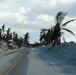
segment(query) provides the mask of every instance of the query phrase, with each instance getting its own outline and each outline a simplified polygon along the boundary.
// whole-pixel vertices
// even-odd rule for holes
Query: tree
[[[12,31],[9,36],[10,40],[13,38],[12,35]]]
[[[24,36],[24,44],[28,46],[29,44],[29,40],[28,42],[29,37],[29,33],[27,32]]]
[[[56,24],[53,28],[53,32],[51,36],[52,36],[52,46],[53,46],[57,45],[61,43],[61,37],[63,33],[64,32],[60,32],[63,30],[67,31],[72,34],[74,35],[74,33],[70,30],[66,28],[64,28],[67,24],[75,20],[75,19],[70,20],[64,23],[62,23],[62,22],[67,14],[67,13],[60,11],[62,12],[59,12],[56,16]]]
[[[7,41],[10,40],[10,28],[8,28],[7,33]]]
[[[13,33],[13,40],[15,43],[15,30]]]
[[[46,31],[48,31],[48,29],[41,29],[40,35],[40,39],[39,39],[41,43],[46,44]]]
[[[23,45],[23,37],[19,37],[18,42],[18,47],[24,46]]]
[[[50,44],[52,40],[51,40],[52,28],[50,29],[48,29],[46,35],[46,44]]]
[[[2,33],[3,31],[2,35],[2,39],[3,41],[5,36],[4,33],[5,29],[5,25],[2,25]]]

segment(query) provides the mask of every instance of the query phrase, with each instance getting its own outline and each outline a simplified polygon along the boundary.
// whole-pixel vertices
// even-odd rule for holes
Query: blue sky
[[[66,17],[65,18],[64,22],[74,18],[76,18],[76,0],[0,0],[0,27],[4,24],[7,26],[5,27],[9,27],[13,30],[10,31],[15,31],[21,36],[22,36],[28,32],[30,33],[30,38],[29,40],[30,42],[37,41],[35,42],[39,41],[39,37],[40,29],[44,28],[48,28],[52,25],[50,24],[55,25],[55,16],[59,11],[63,11],[68,13]],[[67,33],[66,31],[64,36],[68,42],[71,41],[75,41],[76,43],[76,36],[72,36],[72,35]],[[74,22],[73,22],[67,25],[67,28],[71,29],[75,34],[76,32],[76,21]]]

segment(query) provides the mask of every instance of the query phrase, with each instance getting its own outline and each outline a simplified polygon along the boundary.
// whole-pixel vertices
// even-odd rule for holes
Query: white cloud
[[[45,0],[35,6],[32,10],[33,13],[36,14],[43,14],[52,15],[56,15],[56,13],[58,13],[60,11],[68,12],[70,16],[75,16],[76,15],[75,11],[76,12],[75,8],[76,6],[76,0],[47,0],[45,1]],[[63,1],[64,1],[64,2],[63,3]]]
[[[57,4],[57,0],[52,0],[51,2],[51,6],[55,6]]]
[[[26,17],[18,13],[12,12],[14,13],[7,11],[8,12],[4,12],[0,11],[0,23],[1,23],[5,24],[3,23],[11,25],[19,23],[27,23],[27,21]]]
[[[14,4],[15,0],[0,0],[0,7],[6,7],[4,8],[9,7],[10,7],[13,2]]]
[[[49,16],[45,14],[40,14],[37,16],[37,20],[44,21],[50,21],[50,16]]]
[[[0,2],[12,2],[16,0],[14,0],[0,0]]]
[[[5,11],[7,12],[1,11],[0,12],[0,25],[1,25],[5,24],[7,28],[7,26],[10,27],[14,28],[12,27],[17,28],[25,29],[23,28],[28,29],[38,29],[38,30],[42,28],[42,27],[46,27],[44,28],[48,27],[49,24],[50,26],[50,22],[52,19],[52,17],[48,15],[44,14],[41,15],[41,14],[34,16],[30,17],[32,16],[27,17],[29,16],[25,16],[25,15],[18,12],[17,13],[15,12]],[[26,13],[26,15],[27,15],[27,14]],[[32,17],[33,17],[33,18],[32,19]],[[31,19],[30,20],[30,18],[31,18]]]
[[[19,10],[19,14],[28,14],[26,13],[30,12],[30,10],[24,7],[20,7]]]
[[[61,0],[60,2],[65,4],[75,2],[76,0]]]
[[[34,2],[39,2],[41,0],[29,0],[27,1]]]
[[[30,2],[35,3],[39,3],[43,1],[40,0],[21,0],[25,2],[29,2],[32,3]],[[43,0],[45,1],[47,0]]]
[[[18,33],[22,34],[27,32],[27,31],[31,33],[32,36],[34,32],[34,31],[31,30],[35,30],[39,30],[43,28],[50,28],[51,23],[52,24],[54,25],[54,20],[55,20],[54,18],[56,14],[60,11],[68,12],[68,15],[70,15],[66,17],[64,21],[64,22],[69,20],[73,17],[76,17],[75,14],[76,16],[76,9],[75,11],[76,4],[75,2],[76,0],[0,0],[0,7],[3,7],[1,8],[3,9],[0,8],[0,25],[6,24],[6,27],[8,24],[8,27],[14,28],[14,31],[15,29]],[[76,22],[73,22],[68,25],[66,26],[75,32],[76,30],[75,31],[76,25],[75,27],[76,23]],[[37,32],[35,31],[36,32],[35,34],[39,32],[37,31]]]

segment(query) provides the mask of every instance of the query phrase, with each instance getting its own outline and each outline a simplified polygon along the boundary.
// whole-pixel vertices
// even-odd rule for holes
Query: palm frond
[[[75,36],[75,35],[71,30],[64,28],[60,28],[62,29],[69,32],[70,33]]]
[[[40,39],[38,40],[43,41],[41,40],[45,37],[42,35],[40,35]]]
[[[64,33],[65,32],[60,32],[60,35],[63,35]]]
[[[41,29],[41,31],[46,31],[48,29]]]
[[[40,34],[44,33],[44,32],[48,30],[46,29],[41,29],[41,33]]]
[[[56,22],[60,24],[62,22],[64,18],[67,14],[66,12],[60,11],[56,16]]]
[[[70,20],[63,24],[62,26],[65,26],[69,23],[76,20],[76,19],[71,19],[73,20]]]

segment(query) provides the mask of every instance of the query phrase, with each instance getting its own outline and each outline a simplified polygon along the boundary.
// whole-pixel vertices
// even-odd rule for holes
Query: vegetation
[[[18,48],[22,46],[22,45],[27,46],[31,45],[32,46],[36,46],[43,45],[44,43],[44,45],[48,44],[52,44],[52,47],[56,46],[54,45],[59,45],[61,42],[61,36],[63,36],[63,39],[65,43],[64,32],[61,30],[64,30],[70,33],[75,36],[75,34],[70,30],[66,28],[65,28],[67,24],[73,21],[75,21],[75,19],[70,20],[64,23],[63,24],[63,20],[64,20],[66,15],[68,14],[65,12],[59,11],[61,12],[58,12],[55,18],[56,22],[57,23],[53,26],[50,27],[52,28],[46,29],[41,29],[40,36],[39,41],[40,39],[40,43],[36,43],[36,41],[34,45],[33,43],[33,45],[29,43],[29,33],[28,32],[23,36],[25,37],[19,37],[19,35],[14,31],[15,32],[11,32],[11,28],[6,29],[8,30],[5,29],[5,25],[2,25],[1,29],[0,27],[0,41],[4,41],[7,42],[7,43],[9,47],[9,45],[12,41],[12,45],[17,47]]]
[[[67,13],[61,11],[56,15],[55,19],[56,17],[56,22],[55,26],[51,27],[51,29],[41,29],[40,38],[40,42],[43,44],[50,44],[51,42],[53,48],[55,45],[59,45],[61,42],[61,36],[63,36],[63,35],[65,33],[61,31],[64,30],[70,33],[75,36],[73,32],[70,30],[64,27],[67,25],[67,24],[75,20],[75,19],[70,20],[64,23],[62,23],[64,19],[67,14]],[[65,43],[65,38],[63,37],[64,41]]]
[[[29,33],[26,33],[24,36],[24,44],[27,46],[29,46],[29,40],[28,42],[29,37]]]
[[[5,29],[5,25],[2,25],[2,28],[0,28],[0,41],[4,41],[8,43],[7,44],[8,48],[14,48],[12,47],[17,48],[18,48],[25,44],[26,45],[28,46],[29,42],[28,40],[29,36],[29,32],[28,34],[27,32],[24,38],[23,37],[19,37],[17,33],[15,31],[13,32],[12,33],[10,28],[9,27],[6,31]]]

